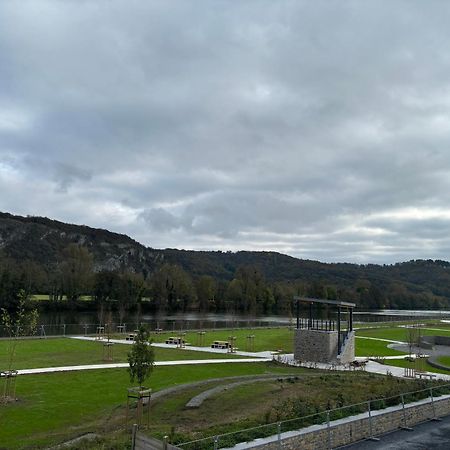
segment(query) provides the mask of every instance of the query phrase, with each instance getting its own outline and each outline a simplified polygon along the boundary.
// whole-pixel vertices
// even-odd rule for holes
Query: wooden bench
[[[134,341],[136,336],[136,333],[129,333],[129,334],[125,339],[128,341]]]

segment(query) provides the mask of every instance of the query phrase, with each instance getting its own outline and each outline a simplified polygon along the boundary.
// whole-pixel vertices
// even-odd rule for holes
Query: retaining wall
[[[448,336],[441,336],[435,335],[437,336],[422,336],[420,339],[421,346],[426,349],[432,349],[434,345],[450,346],[450,337]]]
[[[380,435],[406,426],[411,427],[419,423],[432,419],[436,416],[445,416],[450,414],[450,395],[435,398],[432,404],[429,398],[405,406],[404,411],[401,405],[372,412],[371,425],[369,420],[368,413],[364,413],[354,416],[330,422],[330,426],[328,429],[327,424],[311,426],[300,431],[287,432],[280,435],[281,439],[276,436],[264,439],[265,443],[250,442],[245,446],[239,445],[239,448],[249,448],[261,450],[296,450],[300,448],[304,450],[319,450],[338,447],[359,441],[375,435]]]

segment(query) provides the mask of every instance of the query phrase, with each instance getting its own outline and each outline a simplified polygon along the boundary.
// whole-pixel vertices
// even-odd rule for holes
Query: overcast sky
[[[450,259],[450,2],[441,1],[335,1],[231,0],[51,1],[1,0],[0,5],[0,211],[23,215],[38,215],[124,233],[153,248],[273,250],[299,257],[324,261],[389,263],[419,258]]]

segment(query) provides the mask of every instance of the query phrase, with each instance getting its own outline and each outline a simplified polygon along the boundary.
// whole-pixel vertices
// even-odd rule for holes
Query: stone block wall
[[[338,331],[328,331],[301,329],[296,329],[294,340],[294,358],[299,361],[330,363],[340,363],[344,364],[354,360],[355,352],[355,339],[354,332],[351,332],[348,337],[342,353],[339,359],[337,354],[338,348]]]
[[[337,361],[337,353],[338,335],[337,331],[325,331],[302,329],[295,329],[294,358],[299,361],[318,362],[329,363]]]
[[[314,425],[300,431],[282,433],[280,442],[276,436],[270,441],[259,445],[249,442],[247,448],[262,450],[296,450],[300,448],[304,450],[320,450],[342,446],[369,438],[371,428],[374,436],[390,432],[405,426],[411,427],[427,420],[431,420],[434,416],[445,416],[450,414],[450,395],[434,399],[434,410],[429,398],[406,406],[403,412],[401,405],[372,412],[372,426],[370,428],[368,413],[364,413],[331,422],[329,430],[326,425]]]

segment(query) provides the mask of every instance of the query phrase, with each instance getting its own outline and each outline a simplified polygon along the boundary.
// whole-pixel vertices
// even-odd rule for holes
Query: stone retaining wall
[[[365,413],[331,422],[328,431],[327,424],[311,426],[300,431],[282,433],[280,442],[277,436],[266,439],[267,443],[259,444],[249,442],[247,448],[262,450],[296,450],[300,448],[304,450],[320,450],[329,448],[329,442],[332,448],[356,442],[371,437],[370,429],[372,427],[373,435],[380,435],[406,426],[411,427],[417,424],[431,419],[436,416],[445,416],[450,414],[450,394],[434,399],[434,410],[429,398],[405,406],[404,411],[401,405],[387,408],[382,410],[372,412],[372,423],[371,427],[367,413]]]

